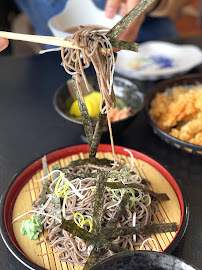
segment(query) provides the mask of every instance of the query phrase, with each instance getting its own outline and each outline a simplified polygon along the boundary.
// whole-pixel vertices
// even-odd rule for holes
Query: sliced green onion
[[[148,198],[148,202],[147,205],[144,206],[148,207],[151,203],[151,197],[148,195],[143,195],[142,198],[142,202],[145,202],[144,198],[147,197]]]
[[[54,191],[56,196],[60,197],[63,193],[65,193],[69,186],[69,184],[66,184],[64,188],[63,187],[62,191],[58,192],[59,187],[60,183],[62,180],[65,174],[66,173],[63,173],[58,180],[55,186],[55,190]]]
[[[64,219],[66,217],[65,210],[65,205],[67,197],[70,192],[68,189],[65,193],[65,195],[63,201],[62,207],[63,217]]]
[[[90,219],[86,219],[86,221],[84,217],[80,212],[76,212],[74,215],[74,221],[77,225],[78,226],[82,228],[83,228],[83,227],[85,223],[89,223],[90,228],[89,231],[90,233],[92,230],[92,221]],[[80,216],[82,220],[80,223],[77,221],[77,216]]]
[[[130,207],[129,205],[129,209],[131,209],[135,203],[135,193],[133,189],[131,188],[127,188],[130,192],[132,195],[132,201]]]

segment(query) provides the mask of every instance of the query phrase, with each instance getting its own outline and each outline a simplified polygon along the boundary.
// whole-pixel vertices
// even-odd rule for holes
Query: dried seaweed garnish
[[[90,255],[87,260],[83,269],[83,270],[87,270],[91,268],[94,265],[99,262],[100,258],[100,250],[99,250],[95,247],[94,247],[90,254]]]
[[[159,200],[169,200],[169,198],[167,194],[165,193],[156,193],[153,191],[147,188],[140,184],[133,183],[124,185],[122,182],[115,182],[117,183],[113,182],[107,182],[107,187],[111,188],[112,189],[123,189],[132,188],[136,188],[149,193],[151,195]]]
[[[107,223],[106,227],[104,228],[109,229],[113,228],[111,227],[116,227],[118,222],[119,222],[120,219],[126,208],[126,206],[128,202],[128,195],[126,192],[123,196],[121,203],[119,204],[116,210],[114,217],[110,219]]]
[[[105,113],[103,114],[100,112],[96,122],[96,126],[94,132],[93,131],[92,122],[90,117],[85,103],[81,96],[77,87],[76,81],[76,77],[72,75],[72,83],[75,93],[78,103],[81,116],[84,129],[88,143],[90,148],[90,152],[89,155],[90,159],[95,158],[100,141],[102,134],[103,127],[106,119],[106,115]],[[104,106],[106,102],[103,102],[102,106]],[[114,93],[112,90],[112,94],[114,95]]]
[[[62,220],[61,211],[61,206],[60,197],[56,196],[54,192],[52,194],[51,202],[50,200],[50,205],[52,205],[53,211],[53,216],[57,217],[58,220]],[[59,172],[55,172],[52,176],[53,185],[52,183],[53,190],[55,188],[56,182],[53,181],[60,175]],[[59,164],[56,164],[52,166],[52,170],[55,171],[53,170],[58,170],[59,168]],[[56,219],[55,221],[56,225],[58,222]]]
[[[162,223],[158,224],[142,225],[137,225],[134,227],[117,227],[112,230],[109,228],[102,228],[102,233],[107,234],[109,234],[109,238],[113,239],[118,237],[119,236],[124,236],[136,234],[143,235],[149,235],[159,233],[174,232],[178,230],[178,227],[177,223],[173,222],[174,223]]]
[[[77,225],[74,221],[62,219],[62,223],[60,227],[63,229],[67,231],[75,236],[76,236],[83,239],[84,240],[88,242],[90,242],[91,238],[92,238],[92,234],[84,229],[83,229],[78,226]]]
[[[117,39],[120,35],[130,24],[132,22],[151,5],[154,1],[155,0],[141,0],[135,7],[118,22],[107,34],[106,36],[110,39],[110,42],[112,42]],[[113,47],[113,42],[112,44]],[[121,48],[120,46],[119,48]]]
[[[70,162],[67,167],[62,168],[61,171],[65,172],[65,169],[67,169],[71,167],[82,166],[86,165],[91,164],[99,166],[104,166],[111,167],[113,162],[114,161],[105,158],[101,159],[96,158],[94,157],[90,157],[92,158],[80,159],[73,161]]]
[[[44,181],[41,192],[40,197],[39,204],[38,202],[39,207],[42,207],[44,203],[46,198],[46,194],[48,185],[48,178],[45,178]],[[43,168],[44,178],[47,174],[48,176],[48,168],[46,156],[45,155],[42,159],[42,164]]]
[[[105,198],[104,195],[105,190],[106,186],[107,178],[107,173],[103,171],[98,171],[97,174],[96,186],[96,190],[94,202],[93,220],[93,224],[92,231],[96,233],[101,231],[102,224],[103,208]]]
[[[106,186],[112,189],[122,189],[133,188],[139,189],[143,191],[147,192],[152,196],[157,199],[162,201],[167,200],[169,200],[169,198],[167,194],[165,193],[157,193],[148,188],[141,184],[133,183],[124,185],[121,181],[117,182],[108,182],[107,181]],[[61,171],[65,173],[65,176],[70,180],[74,180],[72,179],[78,178],[82,179],[90,177],[91,178],[95,178],[96,180],[97,174],[98,173],[90,173],[80,174],[70,173],[66,172],[66,168],[62,168]],[[124,174],[123,174],[119,176],[118,172],[112,172],[110,171],[105,173],[108,178],[116,178],[124,180],[125,176]],[[145,179],[142,180],[148,185],[149,182],[150,184],[149,180]],[[85,162],[89,160],[88,158]],[[79,160],[77,161],[81,161],[83,160]],[[81,165],[81,164],[82,163],[78,164]]]
[[[101,251],[101,250],[105,249],[106,251],[111,250],[115,252],[120,252],[124,250],[122,248],[111,243],[107,236],[104,235],[106,234],[102,234],[99,232],[95,233],[91,232],[86,231],[88,230],[83,229],[76,225],[77,224],[70,220],[68,220],[62,219],[62,223],[60,227],[64,230],[65,230],[77,237],[81,238],[86,241],[88,245],[92,245]]]
[[[101,111],[98,116],[94,132],[93,136],[92,143],[89,156],[90,159],[94,158],[96,155],[100,141],[102,135],[102,131],[106,118],[106,113],[103,113],[102,115]],[[104,102],[102,107],[106,104]]]
[[[83,125],[86,136],[90,148],[91,150],[91,146],[93,137],[93,132],[92,123],[89,115],[87,109],[86,105],[84,101],[80,95],[79,91],[77,87],[76,81],[76,77],[74,76],[72,76],[72,81],[76,96],[78,102],[79,108],[81,115]]]
[[[103,210],[103,201],[98,201],[101,197],[101,192],[104,192],[106,185],[106,172],[98,171],[98,183],[96,187],[97,193],[94,208],[94,218],[98,217],[97,222],[93,222],[93,229],[91,233],[79,227],[72,221],[62,220],[61,228],[78,237],[86,241],[88,245],[93,245],[93,249],[90,256],[88,258],[84,268],[86,270],[90,269],[93,265],[97,263],[102,255],[109,250],[113,251],[115,253],[123,251],[124,249],[117,245],[112,244],[111,241],[119,236],[123,236],[136,234],[149,235],[155,233],[170,232],[175,231],[179,228],[176,223],[170,223],[147,225],[138,225],[135,227],[117,227],[117,222],[121,215],[128,201],[127,194],[124,194],[123,198],[120,204],[115,213],[114,218],[107,222],[105,227],[101,226],[101,221],[100,214]],[[99,214],[96,213],[98,210]],[[101,182],[104,181],[104,184]]]
[[[120,40],[116,39],[114,39],[110,37],[110,43],[112,44],[113,48],[117,48],[125,50],[129,50],[131,51],[138,52],[138,48],[139,44],[134,42],[135,43]]]

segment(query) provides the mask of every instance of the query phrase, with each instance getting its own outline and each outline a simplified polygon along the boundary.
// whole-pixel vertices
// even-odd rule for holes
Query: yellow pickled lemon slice
[[[93,118],[97,118],[97,117],[99,113],[97,113],[97,110],[96,105],[92,99],[88,99],[86,95],[86,98],[84,98],[85,100],[86,106],[90,117]]]
[[[97,104],[100,104],[101,99],[101,95],[100,92],[95,91],[91,93],[86,97],[89,97],[93,99],[93,101],[94,99],[96,103],[97,101]]]
[[[92,118],[97,118],[99,114],[100,110],[100,105],[101,97],[100,93],[96,92],[93,92],[91,93],[85,97],[85,99],[87,107],[89,114]],[[91,110],[92,108],[91,114],[88,108],[87,102],[88,102],[92,103],[92,107]]]
[[[99,108],[101,99],[101,94],[98,92],[93,92],[88,95],[84,97],[84,98],[89,115],[92,118],[97,118],[99,114],[100,110]],[[70,115],[79,116],[80,116],[79,105],[78,107],[78,102],[75,100],[72,104],[69,111]]]
[[[70,115],[79,116],[80,116],[80,112],[78,104],[78,102],[76,99],[72,104],[70,108],[70,112],[69,110]]]

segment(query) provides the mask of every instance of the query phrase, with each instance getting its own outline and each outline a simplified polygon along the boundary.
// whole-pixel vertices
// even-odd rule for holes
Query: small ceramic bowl
[[[67,37],[65,36],[73,34],[69,32],[68,33],[68,29],[72,29],[79,26],[80,25],[95,25],[102,26],[107,28],[111,28],[122,18],[118,15],[117,15],[112,19],[110,19],[105,16],[105,12],[96,7],[92,0],[69,0],[66,5],[63,11],[50,19],[48,23],[48,25],[54,36],[59,37]]]
[[[119,134],[132,122],[144,107],[145,101],[144,94],[140,90],[139,85],[135,84],[129,80],[119,77],[114,77],[113,85],[116,96],[124,100],[124,101],[127,106],[132,108],[132,114],[126,118],[117,121],[111,122],[112,130],[114,135]],[[83,137],[84,136],[83,125],[81,121],[71,118],[68,114],[69,109],[73,101],[73,99],[70,94],[70,90],[67,83],[59,88],[56,92],[53,99],[54,107],[58,114],[68,121],[73,129]],[[95,90],[98,90],[97,82],[95,77],[89,77],[88,80]],[[106,122],[103,129],[103,133],[108,133],[108,126]],[[96,125],[93,123],[93,127]]]
[[[193,266],[192,266],[181,260],[176,257],[164,253],[149,251],[129,251],[125,252],[119,253],[102,261],[91,268],[91,270],[144,270],[142,269],[151,270],[196,270],[198,269]]]

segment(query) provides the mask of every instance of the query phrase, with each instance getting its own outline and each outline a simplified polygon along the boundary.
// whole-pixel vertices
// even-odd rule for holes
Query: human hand
[[[7,39],[3,38],[0,37],[0,52],[7,48],[9,43]]]
[[[105,13],[106,17],[111,18],[112,18],[116,15],[117,11],[122,16],[124,16],[134,8],[140,1],[141,0],[107,0],[105,7]],[[119,37],[120,40],[122,40],[130,42],[134,42],[137,36],[142,23],[144,19],[144,13],[141,14],[141,15],[128,26],[126,30],[123,31]]]
[[[112,18],[116,15],[117,11],[121,16],[125,16],[128,12],[140,2],[140,0],[107,0],[106,2],[105,9],[105,13],[106,17],[111,18]]]

